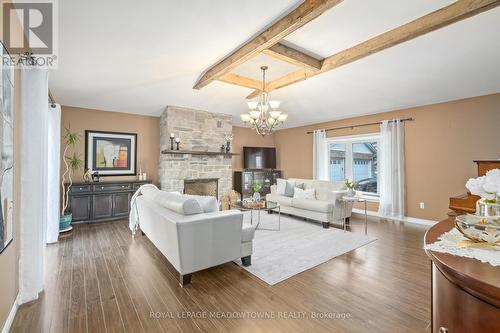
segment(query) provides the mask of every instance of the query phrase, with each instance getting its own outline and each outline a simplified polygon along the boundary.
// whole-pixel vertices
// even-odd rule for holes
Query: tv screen
[[[276,169],[276,148],[256,147],[243,147],[244,169]]]

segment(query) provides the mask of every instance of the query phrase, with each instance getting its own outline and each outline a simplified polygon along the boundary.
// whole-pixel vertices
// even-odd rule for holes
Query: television
[[[243,147],[243,159],[244,169],[276,169],[276,148],[272,147]]]

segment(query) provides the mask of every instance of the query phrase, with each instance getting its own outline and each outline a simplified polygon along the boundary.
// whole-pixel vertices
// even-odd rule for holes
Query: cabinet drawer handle
[[[448,329],[444,327],[440,327],[439,329],[439,333],[448,333]]]
[[[84,189],[81,187],[78,189],[81,191]]]
[[[101,187],[101,189],[104,189],[104,187]]]

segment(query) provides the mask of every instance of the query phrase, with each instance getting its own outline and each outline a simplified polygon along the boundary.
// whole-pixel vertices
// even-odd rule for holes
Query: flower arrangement
[[[350,190],[353,190],[355,188],[356,184],[357,184],[355,180],[345,179],[344,184],[345,182],[345,186]]]
[[[500,169],[493,169],[488,171],[485,176],[474,178],[469,179],[466,184],[466,188],[473,194],[481,197],[483,202],[491,204],[496,203],[500,201]]]

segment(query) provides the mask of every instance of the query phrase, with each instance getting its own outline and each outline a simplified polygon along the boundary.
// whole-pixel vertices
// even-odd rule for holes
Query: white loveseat
[[[252,245],[255,230],[253,226],[242,224],[243,216],[241,212],[236,210],[194,213],[190,212],[190,215],[180,214],[177,210],[184,208],[177,202],[171,206],[174,210],[164,207],[170,205],[168,195],[160,200],[151,195],[137,196],[135,203],[138,215],[140,229],[166,258],[179,274],[179,281],[182,287],[190,282],[192,273],[241,258],[243,265],[247,266],[251,264]],[[158,192],[167,193],[157,190]]]
[[[341,224],[344,217],[350,218],[352,211],[352,204],[347,204],[344,210],[343,203],[339,200],[342,196],[346,195],[347,191],[343,182],[337,182],[290,178],[288,181],[303,185],[304,190],[315,188],[315,199],[300,199],[278,194],[276,185],[271,186],[271,193],[266,195],[266,200],[280,203],[281,212],[292,215],[308,219],[322,223],[323,227],[328,228],[331,223]]]

